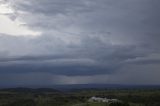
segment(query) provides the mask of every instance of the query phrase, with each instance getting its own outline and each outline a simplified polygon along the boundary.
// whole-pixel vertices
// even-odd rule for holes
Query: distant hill
[[[62,91],[69,90],[74,90],[78,89],[76,90],[81,89],[160,89],[160,85],[127,85],[113,84],[72,84],[70,85],[59,85],[51,86],[55,89],[62,90]]]
[[[106,89],[160,89],[160,85],[128,85],[112,84],[72,84],[68,85],[57,85],[49,86],[42,88],[35,87],[31,88],[24,87],[12,88],[0,89],[0,91],[4,91],[17,92],[36,92],[34,93],[39,92],[57,92],[68,91],[72,91],[86,89],[94,89],[98,90],[99,88],[99,90]]]
[[[12,88],[0,89],[0,91],[4,91],[13,92],[24,92],[22,93],[26,92],[25,93],[29,92],[36,93],[51,92],[59,92],[61,91],[51,88],[22,88],[18,87],[20,88]]]

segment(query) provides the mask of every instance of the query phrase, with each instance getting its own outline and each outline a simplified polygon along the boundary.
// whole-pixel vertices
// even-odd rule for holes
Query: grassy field
[[[85,90],[87,89],[76,90],[69,92],[62,92],[54,90],[43,89],[39,90],[35,89],[11,89],[7,90],[0,90],[0,106],[160,106],[160,90],[156,89],[147,89],[149,90],[141,89],[132,89],[134,90],[128,89],[124,89],[96,90],[91,89]],[[90,102],[89,104],[88,99],[93,96],[103,97],[110,98],[115,98],[120,100],[123,101],[124,104],[113,104]]]

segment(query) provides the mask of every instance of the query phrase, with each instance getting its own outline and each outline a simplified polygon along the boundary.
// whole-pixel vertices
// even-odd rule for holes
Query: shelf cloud
[[[15,85],[24,85],[45,84],[49,85],[56,84],[79,84],[98,83],[121,84],[160,84],[159,72],[160,66],[160,34],[160,19],[159,8],[160,1],[156,0],[77,0],[29,0],[25,1],[19,0],[2,0],[0,3],[0,15],[0,24],[0,28],[0,53],[0,85],[4,86]],[[2,7],[2,5],[6,5],[11,9],[7,9],[8,7]],[[12,13],[4,13],[12,10]]]

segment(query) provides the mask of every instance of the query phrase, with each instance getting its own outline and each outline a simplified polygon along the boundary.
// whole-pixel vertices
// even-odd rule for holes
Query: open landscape
[[[64,91],[59,91],[54,89],[48,88],[30,89],[32,88],[12,88],[8,89],[1,89],[0,92],[0,106],[160,106],[160,89],[155,89],[151,88],[147,89],[143,88],[129,89],[75,89]],[[108,101],[101,101],[101,99],[103,100],[103,99]],[[111,101],[111,100],[115,100],[116,101]]]
[[[160,106],[160,0],[0,0],[0,106]]]

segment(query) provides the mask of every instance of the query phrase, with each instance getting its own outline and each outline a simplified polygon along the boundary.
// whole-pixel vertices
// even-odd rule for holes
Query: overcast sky
[[[0,0],[0,86],[23,86],[40,85],[44,86],[58,84],[88,84],[92,83],[115,84],[160,84],[160,8],[160,0]]]

